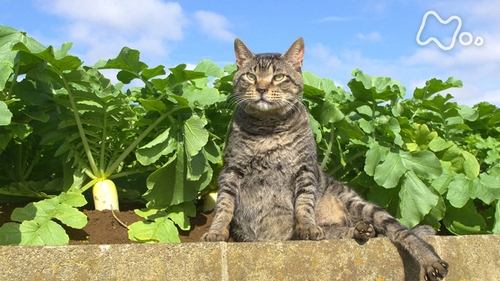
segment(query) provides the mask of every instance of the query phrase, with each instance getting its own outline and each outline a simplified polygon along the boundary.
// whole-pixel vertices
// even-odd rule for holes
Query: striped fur
[[[353,238],[363,242],[377,234],[386,235],[390,240],[406,249],[423,267],[425,280],[438,280],[446,275],[448,266],[436,253],[431,246],[410,230],[403,226],[385,210],[364,200],[348,187],[323,173],[317,163],[316,145],[309,123],[307,110],[301,101],[303,83],[300,70],[304,51],[303,41],[299,38],[285,54],[263,54],[253,55],[241,41],[235,40],[235,47],[238,69],[234,77],[234,98],[237,103],[224,154],[224,166],[218,178],[219,191],[214,220],[208,233],[203,236],[203,241],[225,241],[230,235],[237,241],[266,241],[271,240]]]

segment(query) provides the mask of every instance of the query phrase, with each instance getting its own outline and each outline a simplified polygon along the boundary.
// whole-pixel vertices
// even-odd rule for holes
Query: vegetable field
[[[70,240],[63,226],[81,230],[88,220],[81,208],[88,204],[116,210],[118,206],[96,191],[111,190],[115,184],[120,202],[142,203],[145,208],[134,211],[144,220],[130,224],[128,231],[130,240],[141,242],[179,242],[178,229],[189,230],[189,218],[196,215],[198,200],[216,189],[216,177],[222,166],[222,151],[234,104],[231,98],[233,65],[221,67],[208,60],[203,60],[189,71],[184,63],[168,69],[164,65],[150,66],[141,61],[139,51],[124,47],[116,57],[88,66],[70,53],[71,43],[63,44],[60,48],[46,47],[23,32],[7,27],[0,27],[0,202],[28,202],[24,207],[15,209],[10,216],[11,221],[0,226],[0,244],[41,245],[64,245]],[[305,71],[304,102],[310,110],[310,121],[317,143],[322,166],[325,171],[355,188],[362,196],[384,207],[409,227],[422,223],[430,224],[444,234],[500,233],[500,110],[494,105],[484,102],[471,107],[457,104],[446,90],[463,85],[455,78],[442,79],[433,78],[411,92],[392,78],[370,76],[356,69],[346,91],[329,80]],[[110,80],[110,72],[117,78]]]

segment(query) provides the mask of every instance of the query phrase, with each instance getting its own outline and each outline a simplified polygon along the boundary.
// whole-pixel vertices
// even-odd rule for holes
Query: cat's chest
[[[291,144],[290,136],[286,135],[277,135],[273,136],[263,137],[253,139],[247,143],[248,151],[247,157],[251,160],[247,163],[254,168],[259,166],[264,168],[289,167],[294,164],[294,159],[296,159],[297,152],[296,152]]]

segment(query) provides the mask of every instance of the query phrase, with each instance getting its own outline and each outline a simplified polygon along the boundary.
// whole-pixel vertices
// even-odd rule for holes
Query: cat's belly
[[[232,237],[238,241],[256,241],[279,240],[288,240],[292,238],[294,225],[293,189],[291,179],[282,175],[268,175],[265,174],[252,176],[243,182],[237,196],[233,219],[231,226]]]

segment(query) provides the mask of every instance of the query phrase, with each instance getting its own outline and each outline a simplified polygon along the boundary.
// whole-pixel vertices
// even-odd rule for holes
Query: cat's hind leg
[[[328,181],[325,193],[332,193],[339,201],[343,203],[349,216],[356,220],[368,222],[374,226],[376,232],[387,236],[392,242],[400,245],[412,255],[417,260],[424,270],[424,278],[428,281],[436,281],[445,277],[448,272],[448,264],[438,256],[433,247],[418,236],[411,230],[401,224],[384,209],[374,204],[364,200],[354,191],[345,185],[330,178]]]

